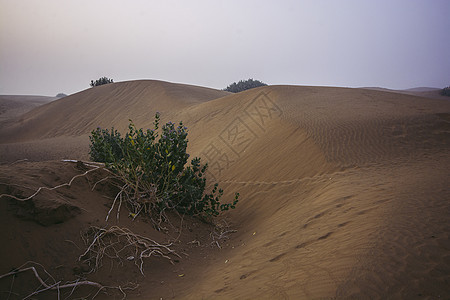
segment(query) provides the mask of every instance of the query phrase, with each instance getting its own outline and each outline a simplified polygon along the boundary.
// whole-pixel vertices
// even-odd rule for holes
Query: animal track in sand
[[[317,181],[324,180],[332,180],[335,176],[343,174],[351,170],[361,170],[363,167],[355,166],[351,166],[353,167],[348,167],[341,170],[337,171],[331,173],[319,174],[312,176],[292,179],[288,180],[274,181],[264,181],[242,180],[244,181],[236,180],[220,180],[221,183],[239,184],[246,185],[270,185],[287,184],[300,183],[310,181],[319,180]],[[352,195],[340,198],[342,200],[346,200],[352,197]]]
[[[335,232],[328,232],[328,233],[322,236],[317,239],[319,242],[319,240],[323,240],[327,238],[333,234]]]
[[[287,254],[286,252],[281,254],[280,254],[269,260],[269,262],[275,262],[279,260]]]
[[[257,272],[257,270],[253,270],[253,271],[248,272],[240,276],[241,281],[242,280],[247,278],[253,274]]]

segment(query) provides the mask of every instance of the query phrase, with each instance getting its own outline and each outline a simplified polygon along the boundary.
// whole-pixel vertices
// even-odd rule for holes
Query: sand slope
[[[31,110],[36,107],[58,99],[59,98],[54,97],[40,96],[15,95],[0,95],[0,123],[2,127],[6,125],[5,121],[15,118]]]
[[[402,90],[395,90],[383,88],[375,87],[365,87],[364,89],[383,91],[411,95],[420,97],[437,99],[444,100],[448,100],[448,96],[444,96],[440,94],[442,89],[438,88],[424,87],[413,88]]]
[[[137,123],[146,122],[150,124],[157,109],[162,113],[167,111],[176,112],[187,106],[200,102],[220,97],[227,94],[227,92],[192,86],[180,85],[157,81],[144,80],[142,81],[125,82],[100,86],[72,95],[38,108],[22,116],[12,128],[5,129],[5,135],[12,141],[54,137],[59,136],[76,136],[90,133],[93,128],[114,126],[118,129],[125,129],[128,124],[128,119],[132,118]],[[8,131],[15,134],[8,135]]]
[[[189,255],[174,267],[157,260],[148,264],[150,271],[144,279],[125,268],[124,274],[142,283],[138,293],[129,293],[130,298],[222,299],[401,298],[450,298],[450,264],[450,188],[450,101],[394,93],[362,89],[285,86],[270,86],[233,94],[196,87],[149,81],[137,81],[104,86],[74,95],[36,109],[21,117],[21,122],[2,133],[8,143],[1,145],[3,162],[21,158],[16,149],[29,143],[28,154],[37,158],[62,158],[69,153],[72,159],[86,158],[88,132],[97,125],[124,128],[131,117],[138,126],[150,126],[154,111],[161,111],[167,120],[183,120],[189,129],[189,152],[210,162],[209,179],[219,181],[229,199],[238,190],[242,199],[236,210],[225,216],[231,227],[238,230],[217,249],[208,237],[185,230],[179,247]],[[77,187],[70,188],[62,199],[80,210],[65,223],[44,227],[14,217],[12,205],[3,203],[6,216],[4,226],[27,226],[27,232],[45,232],[55,239],[64,232],[64,239],[77,240],[72,235],[88,223],[100,225],[108,209],[99,191],[90,192],[81,178]],[[53,186],[82,171],[69,163],[58,162],[22,163],[2,165],[2,189],[9,192],[14,181],[34,187],[42,184]],[[21,254],[0,268],[0,274],[21,260],[42,260],[50,269],[52,263],[41,251],[29,249],[30,242],[27,238],[14,242],[11,233],[3,233],[2,239],[11,241],[9,245],[19,249]],[[131,223],[125,216],[118,225],[134,226],[138,231],[146,231],[145,223]],[[50,156],[35,152],[45,151],[46,145],[54,147]],[[41,169],[47,169],[50,175],[36,179]],[[62,263],[69,263],[78,250],[71,247],[73,257],[66,257]],[[71,143],[80,145],[69,152],[63,149]],[[94,279],[107,281],[107,275],[96,274]],[[187,243],[193,239],[201,240],[200,247]],[[146,234],[165,237],[147,229]],[[78,194],[93,201],[79,200]],[[33,140],[47,138],[39,143]],[[194,226],[194,220],[186,226]]]
[[[71,158],[73,153],[86,152],[88,145],[88,136],[91,131],[99,126],[103,128],[109,128],[114,127],[122,131],[127,129],[130,118],[137,125],[143,127],[151,127],[155,113],[159,110],[163,115],[162,121],[166,122],[183,109],[198,103],[221,97],[230,93],[222,91],[201,87],[177,84],[152,80],[142,80],[140,81],[124,82],[99,86],[64,98],[45,105],[18,117],[13,118],[12,125],[0,127],[0,134],[2,138],[0,149],[3,161],[12,161],[25,157],[32,160],[45,160],[63,157]],[[87,159],[87,155],[81,157]]]

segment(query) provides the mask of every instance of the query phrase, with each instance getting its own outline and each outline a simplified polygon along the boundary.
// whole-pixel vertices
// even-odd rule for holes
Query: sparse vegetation
[[[111,79],[106,77],[102,77],[98,79],[94,81],[95,80],[91,80],[90,86],[93,87],[102,85],[106,84],[113,83],[113,79]]]
[[[450,96],[450,86],[446,87],[441,90],[441,95],[446,96]]]
[[[258,80],[249,79],[247,80],[241,80],[237,83],[235,82],[231,84],[224,89],[224,91],[226,91],[236,93],[250,89],[263,86],[267,86],[268,85]]]
[[[55,96],[58,98],[62,98],[67,96],[67,94],[63,93],[59,93]]]
[[[104,162],[107,168],[117,175],[122,183],[119,193],[114,201],[108,216],[117,201],[121,204],[122,200],[126,201],[131,214],[133,218],[142,213],[151,217],[158,216],[160,222],[164,215],[164,211],[171,210],[184,214],[206,217],[217,216],[220,212],[235,208],[239,196],[237,192],[233,202],[224,204],[220,202],[223,192],[216,183],[210,193],[204,193],[206,185],[205,173],[207,169],[207,164],[201,165],[200,158],[192,158],[190,165],[186,166],[189,156],[186,152],[188,142],[187,137],[187,129],[181,121],[177,127],[172,121],[162,126],[160,137],[158,133],[160,116],[157,112],[155,116],[154,129],[150,130],[137,129],[130,119],[129,131],[123,137],[115,128],[110,130],[98,128],[91,132],[90,156],[93,161]]]

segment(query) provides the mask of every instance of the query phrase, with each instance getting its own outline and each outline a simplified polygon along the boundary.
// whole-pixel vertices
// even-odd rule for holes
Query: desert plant
[[[236,93],[250,89],[263,86],[267,86],[268,85],[258,80],[249,79],[247,80],[241,80],[237,83],[235,82],[231,84],[224,89],[224,91],[226,91]]]
[[[113,79],[111,79],[106,77],[102,77],[98,79],[94,81],[95,80],[91,80],[90,85],[92,87],[98,86],[106,84],[113,83]]]
[[[223,194],[223,190],[218,188],[218,184],[214,185],[210,193],[204,193],[206,186],[205,173],[207,169],[207,164],[201,165],[200,158],[192,158],[190,165],[186,166],[189,156],[186,152],[188,142],[187,137],[187,129],[181,121],[177,126],[171,121],[161,127],[161,135],[158,134],[160,115],[155,114],[154,129],[139,129],[130,121],[128,132],[123,137],[114,128],[110,130],[98,128],[90,133],[90,156],[93,161],[104,162],[109,169],[119,177],[123,184],[116,200],[126,199],[132,216],[136,216],[142,212],[151,214],[156,211],[159,215],[166,210],[174,210],[183,214],[205,216],[217,216],[220,212],[235,208],[239,196],[237,192],[232,203],[221,203],[220,199]]]
[[[450,96],[450,86],[446,87],[441,90],[441,95],[446,96]]]
[[[55,96],[58,98],[62,98],[67,96],[67,94],[63,93],[59,93]]]

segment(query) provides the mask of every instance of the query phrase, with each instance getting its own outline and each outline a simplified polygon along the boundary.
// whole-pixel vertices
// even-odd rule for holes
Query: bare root
[[[99,283],[91,281],[85,280],[77,280],[73,282],[69,282],[63,283],[61,281],[57,281],[47,272],[43,266],[38,263],[29,261],[18,268],[6,274],[0,275],[0,280],[7,277],[12,276],[14,280],[15,275],[24,272],[31,271],[40,284],[40,286],[38,289],[24,297],[23,299],[28,299],[32,297],[42,293],[46,291],[57,291],[59,300],[60,290],[65,289],[72,289],[70,293],[67,298],[71,296],[74,292],[76,288],[83,286],[90,286],[98,289],[93,298],[95,298],[102,290],[109,289],[117,289],[121,291],[125,297],[124,290],[132,290],[138,287],[136,284],[127,285],[122,287],[120,286],[114,287],[104,286]],[[39,274],[35,266],[30,266],[28,265],[33,264],[41,267],[46,275],[54,282],[48,284]]]
[[[58,189],[62,187],[68,186],[69,187],[71,186],[75,179],[85,176],[90,173],[99,169],[103,169],[104,168],[104,164],[96,163],[90,163],[80,162],[87,166],[91,167],[93,168],[86,171],[82,174],[75,175],[69,182],[58,185],[50,188],[48,187],[40,187],[31,195],[25,198],[20,198],[13,195],[7,194],[2,194],[1,193],[0,198],[5,197],[13,198],[14,199],[20,201],[26,201],[31,199],[37,195],[43,190],[47,190],[50,191]],[[67,160],[63,160],[63,161],[68,162],[79,162],[77,161]]]
[[[93,226],[88,229],[82,236],[87,248],[85,252],[79,257],[79,261],[85,263],[90,266],[92,272],[94,272],[102,266],[102,261],[105,256],[111,259],[117,260],[121,265],[126,260],[133,261],[140,271],[144,276],[144,259],[153,256],[163,257],[173,263],[171,256],[181,257],[173,250],[169,248],[172,244],[163,245],[149,238],[135,234],[126,228],[121,228],[117,226],[113,226],[108,229],[101,228]]]
[[[216,224],[216,225],[214,229],[215,230],[210,233],[210,236],[212,240],[211,245],[215,245],[220,249],[222,248],[220,244],[221,242],[229,239],[229,234],[237,232],[237,230],[230,229],[230,225],[224,220],[221,221],[223,222]]]
[[[126,175],[122,172],[118,171],[115,177],[117,179],[121,182],[121,185],[117,184],[119,191],[114,198],[113,203],[105,218],[107,222],[111,213],[116,206],[117,203],[116,219],[119,220],[120,209],[123,203],[127,204],[130,215],[134,220],[139,214],[144,213],[150,215],[150,211],[154,206],[157,201],[157,187],[153,184],[144,184],[139,180],[132,182],[128,180]]]

